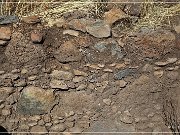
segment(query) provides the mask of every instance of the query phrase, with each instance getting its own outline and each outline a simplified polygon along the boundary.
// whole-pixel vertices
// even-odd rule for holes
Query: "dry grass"
[[[86,16],[96,13],[94,14],[99,15],[101,16],[104,12],[106,7],[106,3],[92,3],[95,2],[108,2],[108,0],[67,0],[63,2],[63,0],[60,2],[52,4],[51,2],[55,2],[55,0],[44,0],[43,3],[37,3],[38,1],[41,2],[43,1],[42,0],[1,0],[2,2],[0,6],[1,6],[0,14],[3,15],[18,15],[19,17],[31,15],[38,15],[43,18],[43,20],[47,21],[47,20],[61,17],[64,13],[76,11],[84,11],[82,12],[88,15]],[[146,27],[155,28],[164,25],[170,25],[170,20],[169,18],[173,16],[180,15],[180,4],[177,4],[168,8],[155,4],[150,0],[146,0],[144,1],[146,2],[142,3],[143,9],[143,16],[139,19],[137,23],[133,24],[134,25],[134,29],[138,29],[142,27]],[[17,2],[15,3],[8,3],[10,2]],[[50,2],[49,3],[45,3],[46,2]]]
[[[144,14],[145,15],[141,17],[138,21],[138,23],[136,23],[134,28],[137,29],[141,28],[142,27],[148,27],[154,29],[158,27],[165,26],[170,26],[171,24],[171,20],[170,18],[178,16],[180,16],[180,4],[176,4],[172,6],[168,7],[164,7],[157,4],[155,4],[153,2],[151,3],[146,4],[146,2],[143,7]]]

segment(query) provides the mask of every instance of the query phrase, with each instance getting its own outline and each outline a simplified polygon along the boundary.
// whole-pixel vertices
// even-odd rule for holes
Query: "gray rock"
[[[121,70],[114,74],[114,79],[119,80],[120,80],[127,76],[131,75],[136,71],[133,69],[126,68],[128,69]]]
[[[100,52],[104,52],[105,51],[107,47],[106,48],[107,43],[105,42],[100,42],[94,45],[95,49],[96,49]]]
[[[87,32],[95,37],[99,38],[108,37],[111,35],[111,30],[110,26],[103,21],[101,20],[100,20],[96,21],[96,22],[92,24],[87,26],[86,28]]]
[[[125,54],[122,49],[118,44],[119,43],[117,43],[114,41],[113,41],[111,49],[111,52],[113,56],[116,55],[117,55],[117,58],[122,59],[125,55]]]
[[[98,42],[98,43],[94,45],[94,48],[100,52],[101,53],[106,52],[104,51],[109,51],[110,52],[112,56],[116,56],[118,59],[122,59],[125,55],[124,51],[123,51],[122,47],[120,47],[116,41],[113,40],[109,42]]]
[[[10,16],[0,16],[0,24],[3,25],[1,24],[5,25],[4,24],[16,23],[20,20],[19,19],[17,16],[13,15],[8,15]]]
[[[37,87],[31,86],[30,87],[26,87],[23,91],[17,105],[17,110],[20,114],[29,115],[34,115],[43,114],[47,112],[53,107],[55,98],[52,90],[45,90]]]

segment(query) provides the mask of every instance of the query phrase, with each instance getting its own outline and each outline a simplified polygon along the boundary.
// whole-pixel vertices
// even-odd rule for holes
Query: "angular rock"
[[[78,70],[74,70],[76,69],[72,70],[74,71],[74,75],[79,76],[88,76],[88,74],[82,71]]]
[[[68,41],[66,42],[59,47],[61,48],[56,49],[58,50],[54,52],[54,56],[58,61],[63,63],[70,62],[80,61],[82,58],[82,56],[80,52],[76,46],[70,41]]]
[[[100,20],[97,21],[90,25],[86,26],[86,28],[87,32],[95,37],[100,38],[109,37],[111,34],[111,30],[110,25],[105,23],[104,21]]]
[[[29,24],[34,24],[42,22],[41,21],[39,17],[37,16],[27,16],[29,17],[24,17],[23,16],[22,21]]]
[[[28,87],[26,87],[23,91],[17,105],[17,110],[20,114],[29,115],[36,115],[43,114],[49,111],[53,107],[55,98],[52,90],[45,90],[38,87],[30,86]]]
[[[73,80],[71,79],[75,76],[70,72],[64,71],[54,70],[54,72],[53,70],[51,74],[52,78],[60,80]]]
[[[53,80],[55,79],[51,80],[50,84],[51,88],[57,89],[68,90],[68,87],[64,81],[60,80]]]
[[[87,26],[93,23],[93,20],[81,18],[82,19],[75,19],[71,20],[68,24],[70,28],[84,32],[86,32],[86,26]]]
[[[20,20],[19,19],[17,16],[13,15],[9,15],[5,16],[0,16],[0,24],[2,25],[7,24],[16,23]]]
[[[11,39],[11,33],[12,35],[11,30],[9,27],[0,27],[0,40],[2,40],[7,41]]]
[[[117,21],[123,18],[126,18],[127,17],[126,13],[124,13],[121,9],[117,8],[112,8],[110,11],[106,12],[105,11],[104,18],[104,19],[106,23],[111,25]]]
[[[43,39],[43,34],[38,31],[35,30],[31,32],[31,39],[33,43],[41,43]]]

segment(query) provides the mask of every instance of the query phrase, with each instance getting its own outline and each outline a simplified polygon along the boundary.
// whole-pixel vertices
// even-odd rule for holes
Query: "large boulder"
[[[35,115],[42,114],[46,113],[51,110],[54,104],[54,102],[55,98],[52,90],[45,90],[41,88],[32,86],[28,86],[30,87],[26,87],[23,91],[17,105],[17,110],[20,114],[29,115]]]

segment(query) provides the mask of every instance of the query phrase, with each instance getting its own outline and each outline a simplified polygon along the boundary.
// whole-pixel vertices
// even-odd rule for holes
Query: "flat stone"
[[[75,89],[78,90],[83,90],[88,86],[85,84],[81,84]]]
[[[3,46],[7,44],[8,42],[9,41],[0,40],[0,46]]]
[[[61,132],[65,131],[66,130],[66,126],[63,124],[56,124],[58,125],[53,125],[50,129],[50,131]]]
[[[54,72],[53,70],[51,74],[52,78],[59,80],[72,80],[74,76],[71,72],[64,71],[54,70]]]
[[[29,24],[34,24],[42,22],[41,21],[39,17],[37,16],[28,16],[26,17],[22,17],[22,21]]]
[[[90,25],[86,26],[86,28],[87,32],[95,37],[100,38],[109,37],[111,34],[111,30],[110,26],[103,21],[102,20],[98,20],[100,21],[97,21],[94,23]]]
[[[107,72],[108,72],[112,73],[113,71],[114,70],[110,69],[107,68],[102,71]]]
[[[29,77],[28,78],[29,81],[33,81],[38,77],[36,76],[31,76]]]
[[[74,30],[64,30],[63,32],[63,36],[64,35],[68,34],[69,35],[78,37],[79,36],[79,32]]]
[[[81,76],[75,76],[73,79],[74,84],[75,83],[82,82],[85,78]]]
[[[34,126],[33,126],[30,131],[31,134],[37,134],[38,133],[39,134],[43,134],[48,133],[48,132],[45,126],[41,126],[38,125]]]
[[[7,41],[11,39],[11,33],[12,35],[11,30],[9,27],[0,27],[0,40],[2,40]]]
[[[0,75],[4,74],[6,72],[4,71],[0,71]]]
[[[88,74],[82,71],[78,70],[74,70],[76,69],[72,70],[74,71],[74,75],[79,76],[86,76],[84,77],[88,76]]]
[[[58,80],[52,79],[54,80],[51,80],[50,84],[51,88],[57,89],[68,90],[68,87],[66,83],[62,80]]]
[[[30,86],[28,87],[27,87],[23,90],[20,98],[17,105],[17,109],[18,113],[26,115],[36,115],[43,114],[49,111],[53,107],[55,98],[52,90],[45,90],[38,87]]]
[[[170,63],[166,61],[164,62],[155,62],[155,65],[158,66],[165,66],[169,64]]]
[[[70,28],[84,32],[86,32],[86,26],[92,24],[93,22],[93,20],[81,18],[82,19],[75,19],[71,20],[68,24]]]
[[[126,67],[126,64],[124,63],[120,63],[122,64],[116,64],[115,69],[120,69]]]

